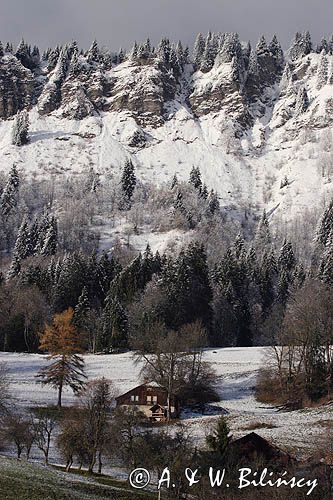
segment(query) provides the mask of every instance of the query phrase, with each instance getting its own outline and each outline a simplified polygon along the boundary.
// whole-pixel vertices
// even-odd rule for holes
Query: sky
[[[181,39],[184,45],[192,45],[196,34],[200,32],[214,31],[239,32],[241,40],[255,42],[262,33],[269,39],[275,32],[284,47],[288,47],[295,32],[309,29],[313,36],[314,41],[319,41],[322,36],[331,34],[333,30],[333,0],[1,0],[0,40],[16,43],[23,37],[27,42],[38,45],[43,48],[60,44],[76,39],[83,48],[88,48],[95,37],[101,45],[117,51],[119,47],[130,48],[135,40],[142,41],[149,36],[155,45],[163,35],[175,40]]]

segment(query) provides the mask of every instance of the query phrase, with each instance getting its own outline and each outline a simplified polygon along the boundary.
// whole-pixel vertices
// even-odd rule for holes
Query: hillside
[[[133,48],[132,53],[110,56],[95,43],[87,53],[79,52],[75,44],[48,51],[41,61],[26,54],[27,48],[24,44],[15,56],[6,51],[1,59],[0,74],[0,161],[1,169],[6,173],[15,162],[21,171],[37,178],[76,174],[92,169],[102,176],[118,176],[126,158],[131,157],[140,179],[158,184],[168,183],[174,174],[186,181],[193,166],[200,167],[203,180],[209,188],[218,190],[221,206],[228,210],[250,208],[259,214],[265,207],[272,219],[282,220],[286,223],[306,214],[308,207],[321,209],[331,196],[332,154],[332,115],[333,91],[331,70],[333,59],[329,45],[317,49],[304,45],[304,36],[296,38],[290,51],[284,53],[275,38],[269,45],[262,37],[255,49],[245,45],[233,34],[212,34],[197,45],[192,57],[179,45],[175,46],[164,40],[155,51],[146,43]],[[30,144],[20,147],[10,144],[14,115],[22,108],[30,109]]]

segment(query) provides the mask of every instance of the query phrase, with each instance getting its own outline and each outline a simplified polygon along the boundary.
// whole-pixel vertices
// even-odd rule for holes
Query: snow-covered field
[[[267,361],[267,348],[254,347],[252,348],[230,348],[210,349],[205,352],[205,360],[210,362],[216,371],[218,389],[221,399],[219,405],[228,411],[228,417],[234,436],[246,434],[248,425],[257,424],[256,432],[284,447],[296,451],[300,455],[308,455],[327,435],[329,424],[333,417],[333,406],[289,412],[279,412],[273,407],[259,403],[253,395],[257,372]],[[0,362],[5,362],[9,368],[13,394],[20,406],[25,407],[41,404],[55,404],[57,395],[53,389],[36,383],[35,374],[46,362],[46,356],[31,354],[0,353]],[[104,377],[111,379],[120,393],[124,392],[140,383],[140,366],[134,363],[131,352],[117,355],[85,355],[86,371],[89,379]],[[198,415],[184,418],[195,440],[202,442],[208,429],[217,417]],[[75,401],[75,397],[70,391],[66,391],[63,398],[64,404],[69,405]],[[269,424],[270,428],[261,428],[262,424]]]

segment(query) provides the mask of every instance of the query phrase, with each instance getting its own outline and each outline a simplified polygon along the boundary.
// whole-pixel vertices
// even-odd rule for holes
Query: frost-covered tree
[[[2,42],[0,40],[0,57],[1,59],[4,55],[4,50]]]
[[[25,216],[22,222],[18,233],[14,249],[14,253],[19,259],[21,261],[34,254],[34,250],[33,243],[32,243],[30,230],[28,220]]]
[[[317,71],[317,79],[316,86],[318,90],[319,90],[325,86],[328,82],[328,61],[327,54],[325,50],[324,49],[321,53]]]
[[[209,194],[208,201],[208,210],[211,215],[212,215],[216,214],[219,210],[220,208],[220,204],[219,199],[217,193],[213,190],[211,190]]]
[[[255,236],[255,246],[259,254],[263,254],[265,250],[266,250],[270,247],[271,241],[271,237],[268,218],[265,209],[264,211],[258,225],[257,230]]]
[[[126,312],[119,300],[115,297],[113,295],[111,290],[106,299],[105,306],[102,317],[102,329],[100,343],[100,347],[104,349],[117,348],[122,348],[127,347],[128,339],[128,320]]]
[[[121,189],[122,193],[119,208],[126,209],[130,208],[131,204],[132,197],[136,186],[137,180],[135,174],[135,167],[130,159],[128,159],[125,164],[121,178]]]
[[[289,55],[292,61],[295,61],[300,58],[311,53],[312,49],[312,45],[311,36],[308,31],[304,33],[297,32],[295,36],[294,40],[289,50]]]
[[[17,48],[15,54],[16,58],[22,63],[22,65],[30,69],[32,69],[32,65],[31,54],[30,49],[26,42],[22,39]]]
[[[90,63],[95,63],[99,62],[100,58],[100,52],[96,38],[92,43],[92,44],[87,53],[87,61]]]
[[[280,43],[278,40],[276,35],[274,35],[268,47],[270,54],[272,55],[276,62],[277,67],[282,68],[284,60],[284,54]]]
[[[52,256],[56,254],[58,242],[58,233],[56,217],[52,216],[46,234],[43,246],[41,250],[41,254],[44,256]]]
[[[201,173],[199,167],[195,167],[193,166],[191,170],[189,179],[189,183],[193,185],[195,189],[201,191],[202,186]]]
[[[0,202],[1,208],[2,213],[6,216],[17,206],[18,199],[19,185],[19,177],[17,169],[15,165],[13,165],[1,196]]]
[[[295,111],[296,116],[299,116],[306,112],[309,106],[309,100],[307,92],[305,87],[301,86],[298,91],[296,102]]]
[[[21,262],[18,256],[14,254],[13,257],[11,264],[6,276],[7,280],[9,280],[16,277],[20,274],[21,268]]]
[[[329,51],[329,44],[327,40],[323,37],[318,45],[317,50],[318,53],[320,53],[324,50],[327,54]]]
[[[203,36],[200,32],[197,36],[194,46],[193,55],[193,61],[196,68],[200,68],[202,60],[202,58],[205,48],[205,41]]]
[[[257,57],[258,59],[262,57],[268,57],[270,53],[269,49],[268,48],[266,40],[264,36],[265,35],[262,35],[259,40],[256,46],[256,51]]]
[[[212,45],[212,36],[210,32],[209,32],[206,37],[204,51],[201,58],[200,70],[203,72],[207,72],[211,70],[214,64],[215,57]]]
[[[320,219],[318,224],[315,237],[315,241],[325,246],[329,243],[333,234],[333,199],[325,210]]]
[[[12,144],[18,146],[26,145],[29,141],[29,115],[27,111],[23,110],[17,114],[12,130]]]
[[[320,280],[329,285],[333,288],[333,238],[331,237],[323,254],[319,266],[319,271],[318,276]]]

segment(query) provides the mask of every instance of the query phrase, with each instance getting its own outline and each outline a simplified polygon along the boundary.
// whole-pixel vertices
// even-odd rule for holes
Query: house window
[[[153,396],[153,402],[156,403],[157,403],[158,398],[156,397],[158,396]]]
[[[152,396],[148,395],[147,396],[147,404],[151,403],[152,401]]]
[[[137,395],[131,395],[131,401],[134,402],[138,402],[139,400],[139,396]]]

